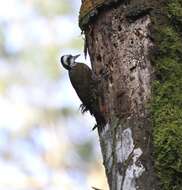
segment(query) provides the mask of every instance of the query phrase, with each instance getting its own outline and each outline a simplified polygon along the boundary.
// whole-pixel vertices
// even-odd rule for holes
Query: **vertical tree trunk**
[[[99,134],[104,163],[109,185],[111,190],[133,190],[137,189],[146,190],[150,190],[154,189],[154,180],[153,167],[151,153],[151,124],[149,118],[149,113],[147,109],[147,103],[149,102],[151,94],[151,85],[152,67],[148,56],[152,43],[149,37],[149,25],[151,21],[148,15],[143,16],[135,21],[130,23],[122,12],[124,12],[124,7],[121,5],[114,9],[112,9],[101,12],[98,18],[91,26],[90,30],[86,31],[86,36],[88,44],[88,48],[91,59],[92,66],[95,74],[101,78],[100,89],[101,96],[100,101],[100,106],[107,122],[106,126],[104,128]]]
[[[157,91],[165,82],[161,80],[161,74],[167,75],[163,72],[168,66],[164,64],[166,60],[161,60],[164,67],[155,68],[158,72],[159,79],[154,94],[151,93],[154,69],[150,61],[153,61],[157,66],[160,56],[174,58],[177,63],[182,59],[179,54],[182,44],[177,34],[173,32],[173,28],[171,29],[167,27],[173,24],[167,20],[169,16],[175,16],[177,24],[174,28],[181,34],[181,27],[175,28],[182,23],[180,11],[182,11],[182,3],[175,4],[178,0],[165,1],[161,0],[130,0],[121,2],[120,0],[118,4],[102,7],[99,3],[99,7],[96,11],[92,9],[92,16],[97,14],[97,19],[92,19],[87,14],[87,19],[88,23],[84,22],[85,26],[84,30],[89,53],[94,73],[100,80],[99,87],[100,97],[100,109],[106,120],[106,124],[102,130],[98,130],[100,139],[100,142],[105,168],[110,190],[153,190],[159,188],[156,180],[152,155],[153,151],[152,138],[152,124],[157,125],[158,129],[154,133],[158,140],[154,140],[158,151],[156,158],[159,167],[157,168],[160,179],[164,185],[161,189],[170,190],[174,188],[179,189],[182,180],[179,177],[177,181],[170,184],[164,180],[171,180],[178,175],[181,167],[178,161],[178,171],[170,170],[170,174],[165,175],[169,162],[165,166],[165,159],[162,159],[161,152],[166,156],[168,151],[172,149],[169,141],[170,148],[162,147],[159,142],[160,134],[170,134],[159,130],[167,126],[167,120],[161,110],[165,106],[164,99],[167,95]],[[173,45],[178,41],[179,45],[169,49],[165,40],[161,34],[165,35],[164,31],[168,32],[166,36],[170,43],[174,41]],[[153,115],[158,119],[153,119],[150,111],[151,107],[151,97],[154,97],[153,104],[156,109]],[[151,58],[151,50],[154,49],[154,41],[157,54]],[[179,153],[181,149],[175,147],[176,154],[180,157],[179,162],[182,158]],[[151,26],[156,25],[151,36]],[[173,7],[179,8],[175,15]],[[169,140],[164,137],[162,141],[166,142]],[[159,121],[164,123],[161,128]],[[159,34],[155,38],[156,30]],[[171,6],[171,12],[167,9]],[[173,68],[171,64],[168,70]],[[165,121],[160,120],[162,117]],[[172,184],[179,184],[176,186]]]

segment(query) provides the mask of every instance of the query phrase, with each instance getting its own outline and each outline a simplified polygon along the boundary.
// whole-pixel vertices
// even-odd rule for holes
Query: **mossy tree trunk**
[[[156,189],[167,190],[179,190],[182,186],[182,82],[182,2],[179,0],[171,0],[167,1],[159,0],[126,0],[113,5],[99,7],[97,16],[86,24],[84,29],[88,50],[91,60],[93,70],[95,74],[99,79],[99,94],[100,110],[105,118],[106,122],[101,130],[98,130],[105,169],[110,189],[113,190],[152,190]],[[156,172],[154,172],[153,155],[154,152],[154,160]]]

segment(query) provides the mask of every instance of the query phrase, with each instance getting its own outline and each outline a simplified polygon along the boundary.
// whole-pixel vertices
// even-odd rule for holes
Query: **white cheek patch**
[[[63,58],[63,62],[64,64],[69,66],[68,59],[69,56],[65,55]]]
[[[70,67],[74,67],[76,64],[74,59],[70,59]]]

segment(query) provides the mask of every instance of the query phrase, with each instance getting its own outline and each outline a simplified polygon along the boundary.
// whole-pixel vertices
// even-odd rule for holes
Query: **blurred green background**
[[[67,73],[59,64],[59,59],[62,54],[72,53],[73,54],[83,52],[83,38],[80,30],[78,26],[78,15],[81,0],[4,0],[0,0],[0,109],[0,190],[82,190],[91,189],[92,186],[106,190],[107,188],[98,139],[96,131],[92,132],[91,130],[95,123],[94,119],[89,114],[81,115],[79,109],[80,102],[75,92],[71,86]],[[83,56],[78,61],[85,61]],[[89,60],[86,61],[89,65]]]

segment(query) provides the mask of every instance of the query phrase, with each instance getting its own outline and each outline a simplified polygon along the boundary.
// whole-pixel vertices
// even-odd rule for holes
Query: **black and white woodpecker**
[[[73,56],[74,55],[63,55],[60,60],[60,61],[62,65],[68,72],[71,83],[82,103],[81,108],[82,108],[82,112],[88,111],[89,110],[91,115],[95,115],[94,116],[97,122],[97,124],[101,123],[103,119],[99,110],[98,90],[98,83],[92,71],[86,64],[82,63],[76,62],[76,60],[80,55],[81,54]]]

